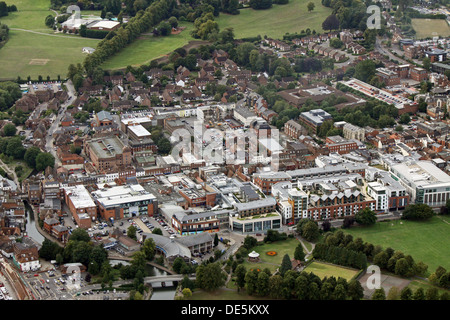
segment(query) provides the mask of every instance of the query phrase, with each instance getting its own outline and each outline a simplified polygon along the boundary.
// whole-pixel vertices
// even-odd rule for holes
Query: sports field
[[[450,236],[450,216],[436,216],[428,221],[420,222],[400,220],[384,222],[379,222],[370,227],[354,227],[349,229],[345,229],[345,232],[352,234],[354,238],[359,237],[366,241],[375,245],[381,245],[384,249],[388,247],[401,251],[405,254],[411,255],[415,261],[422,261],[428,265],[428,272],[433,273],[440,264],[449,271],[450,267],[450,256],[449,252]]]
[[[335,265],[314,261],[303,270],[306,272],[311,272],[321,278],[333,276],[337,279],[339,277],[343,278],[349,281],[358,273],[357,269],[346,268]]]
[[[110,58],[102,64],[102,68],[106,70],[111,70],[125,68],[128,66],[139,66],[148,63],[153,60],[169,54],[176,49],[182,47],[191,41],[195,40],[190,34],[193,28],[193,24],[187,22],[179,23],[180,27],[186,27],[181,33],[162,37],[154,37],[150,34],[145,34],[143,35],[118,53]]]
[[[439,36],[446,37],[450,36],[450,27],[446,21],[442,19],[411,19],[411,23],[413,28],[416,32],[417,39],[420,39],[429,37],[431,38],[435,36]]]
[[[286,32],[291,33],[300,32],[308,28],[317,32],[323,33],[322,24],[326,17],[331,14],[332,9],[322,6],[320,0],[289,0],[289,3],[285,5],[275,5],[271,8],[266,10],[254,10],[250,8],[241,9],[239,15],[229,15],[222,13],[216,19],[219,25],[220,30],[230,27],[234,28],[235,38],[241,38],[268,35],[268,37],[281,38]],[[307,4],[311,1],[315,4],[315,8],[312,12],[308,12]]]
[[[96,47],[99,40],[82,38],[74,35],[54,34],[52,29],[45,27],[45,17],[48,15],[56,15],[48,9],[50,4],[50,0],[6,0],[7,5],[15,4],[18,8],[18,12],[11,13],[6,17],[2,17],[0,21],[8,25],[10,29],[10,38],[4,47],[0,49],[0,80],[9,79],[16,79],[19,75],[22,79],[30,76],[35,80],[40,74],[44,79],[48,76],[55,78],[59,75],[64,78],[66,75],[69,64],[74,63],[80,63],[84,60],[85,56],[82,52],[82,47]]]

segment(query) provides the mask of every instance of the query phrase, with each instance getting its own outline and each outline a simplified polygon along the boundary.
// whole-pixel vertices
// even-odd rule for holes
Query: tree
[[[192,291],[188,288],[184,288],[182,291],[183,297],[185,299],[189,299],[192,295]]]
[[[310,12],[314,10],[315,6],[316,5],[312,2],[309,2],[307,5],[308,12]]]
[[[411,300],[412,298],[412,290],[408,286],[404,288],[403,288],[400,293],[400,299],[403,300]]]
[[[212,291],[222,286],[225,282],[224,278],[224,274],[219,263],[210,263],[205,266],[203,272],[199,275],[197,271],[196,277],[199,287],[207,291]],[[203,264],[196,269],[203,267]]]
[[[144,243],[141,250],[143,251],[147,259],[147,260],[151,261],[154,257],[155,255],[156,246],[155,241],[151,238],[147,238],[144,242]]]
[[[76,228],[69,237],[68,241],[77,241],[90,242],[90,237],[87,231],[83,229],[79,228]]]
[[[11,123],[7,123],[3,128],[3,134],[6,136],[14,136],[16,134],[17,130],[16,126]]]
[[[25,161],[29,167],[34,168],[36,167],[36,158],[41,152],[40,148],[35,146],[31,146],[33,147],[28,148],[25,153],[24,158]]]
[[[429,71],[431,66],[431,62],[430,58],[426,57],[422,60],[422,62],[423,68],[427,70],[428,71]]]
[[[400,123],[403,124],[408,124],[411,120],[410,115],[407,113],[405,113],[401,115],[400,118]]]
[[[400,291],[398,287],[394,286],[390,288],[388,294],[386,298],[388,300],[399,300],[400,296]]]
[[[173,16],[168,19],[168,23],[170,24],[172,28],[177,28],[178,26],[178,19],[174,16]]]
[[[288,254],[285,254],[283,257],[281,265],[279,269],[279,271],[282,277],[288,271],[292,269],[292,264],[290,258]]]
[[[272,7],[272,0],[250,0],[249,4],[251,8],[252,8],[256,10],[261,10],[268,9]]]
[[[381,289],[376,289],[373,294],[372,296],[372,300],[386,300],[386,298],[385,291],[383,287],[379,288]]]
[[[308,220],[302,228],[301,236],[308,241],[313,241],[317,240],[320,234],[320,232],[317,223],[311,220]]]
[[[265,272],[259,272],[258,277],[257,287],[256,289],[259,296],[267,296],[269,293],[269,282],[270,276]]]
[[[368,207],[367,207],[362,210],[358,211],[355,215],[355,219],[357,223],[361,224],[366,226],[375,224],[377,219],[376,213],[373,211]]]
[[[162,230],[159,228],[155,228],[152,230],[152,234],[154,234],[163,235]]]
[[[218,244],[219,242],[219,239],[217,233],[216,233],[214,237],[213,244],[215,248]]]
[[[236,284],[238,287],[239,288],[243,288],[245,285],[245,279],[247,271],[244,265],[241,264],[237,266],[235,271],[234,272],[235,276],[236,274]]]
[[[331,229],[331,224],[329,220],[324,220],[326,221],[323,221],[321,226],[323,231],[326,232],[330,231]]]
[[[412,296],[412,299],[415,300],[425,300],[425,293],[423,288],[421,287],[419,287],[414,293]]]
[[[361,300],[364,296],[364,290],[359,281],[355,279],[352,279],[348,284],[347,294],[350,299],[353,300]]]
[[[39,251],[39,257],[40,257],[48,261],[53,260],[55,259],[57,254],[59,250],[59,246],[55,243],[47,239],[44,239],[41,249]]]
[[[405,209],[402,214],[402,219],[409,220],[425,220],[429,219],[435,215],[435,214],[432,208],[426,204],[409,204]]]
[[[127,236],[132,239],[135,240],[137,240],[137,235],[136,237],[137,229],[135,226],[131,225],[127,230]]]
[[[53,168],[55,163],[55,159],[53,155],[49,153],[43,152],[44,153],[39,153],[36,158],[36,170],[39,171],[45,170],[49,166]]]
[[[340,22],[339,21],[339,20],[335,14],[331,14],[323,21],[322,25],[322,29],[332,31],[330,30],[335,30],[339,29]]]
[[[439,293],[437,288],[433,287],[430,287],[426,290],[425,295],[426,300],[439,300]]]
[[[355,67],[355,72],[354,77],[364,82],[368,82],[375,74],[376,66],[374,61],[372,60],[366,60],[359,62]]]
[[[294,254],[294,259],[302,261],[304,261],[305,257],[305,253],[304,253],[302,244],[300,243],[299,243],[296,248]]]

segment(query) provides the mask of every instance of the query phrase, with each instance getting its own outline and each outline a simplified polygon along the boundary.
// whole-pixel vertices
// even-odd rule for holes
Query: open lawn
[[[446,21],[442,19],[411,19],[411,23],[413,28],[416,32],[417,39],[421,39],[429,37],[439,36],[446,37],[450,36],[450,27]]]
[[[80,63],[84,60],[85,56],[82,52],[82,47],[91,47],[95,48],[99,40],[83,38],[74,35],[54,34],[53,30],[45,26],[45,17],[50,14],[54,16],[56,14],[49,10],[50,0],[8,0],[5,2],[9,5],[15,4],[18,8],[18,12],[11,13],[6,17],[1,17],[0,22],[7,24],[10,29],[10,38],[3,48],[0,49],[0,80],[11,79],[17,79],[17,75],[23,78],[30,76],[35,79],[41,74],[45,79],[48,75],[55,79],[59,74],[63,79],[66,75],[69,64],[74,63]]]
[[[148,63],[153,60],[164,56],[189,43],[189,41],[195,40],[190,34],[193,28],[193,23],[184,22],[179,25],[187,28],[180,33],[164,37],[154,37],[150,34],[143,35],[118,53],[110,58],[102,64],[102,68],[106,70],[112,70],[124,68],[128,66],[139,66]]]
[[[96,47],[98,40],[70,37],[56,37],[49,35],[42,35],[19,31],[12,30],[10,33],[10,38],[6,45],[0,51],[0,80],[5,79],[16,79],[18,75],[25,79],[30,75],[32,79],[37,79],[38,75],[42,75],[45,79],[48,75],[54,79],[60,74],[63,79],[66,75],[69,64],[74,63],[80,63],[84,60],[85,56],[82,52],[82,47]]]
[[[284,241],[279,241],[267,244],[257,246],[252,249],[260,254],[260,262],[248,262],[246,257],[244,263],[243,263],[247,270],[254,269],[258,269],[262,270],[267,268],[273,272],[280,266],[284,255],[288,254],[291,259],[294,257],[294,253],[296,246],[300,243],[297,239],[293,238],[289,238]],[[266,253],[270,251],[276,252],[276,255],[270,256]]]
[[[241,9],[239,15],[229,15],[222,13],[216,19],[219,25],[220,31],[228,27],[233,27],[236,38],[241,38],[267,35],[268,37],[281,38],[286,33],[299,33],[303,30],[309,29],[321,33],[323,33],[322,24],[326,17],[331,14],[332,10],[321,5],[321,0],[289,0],[289,3],[285,5],[275,5],[271,8],[266,10],[256,10],[249,8]],[[307,4],[311,1],[315,4],[315,8],[312,12],[308,12]]]
[[[349,281],[358,273],[358,270],[336,266],[337,265],[328,264],[315,261],[310,264],[303,270],[306,272],[311,272],[321,278],[333,276],[337,279],[339,277],[343,278]]]
[[[449,244],[450,242],[450,216],[436,216],[428,221],[420,222],[400,220],[381,222],[376,223],[373,227],[355,227],[344,230],[355,238],[359,237],[366,241],[375,245],[381,245],[384,249],[388,247],[401,251],[405,254],[411,255],[415,261],[422,261],[428,265],[428,270],[431,274],[440,265],[449,270],[450,266]]]

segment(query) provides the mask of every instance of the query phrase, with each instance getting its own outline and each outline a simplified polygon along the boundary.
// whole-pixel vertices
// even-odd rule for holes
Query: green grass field
[[[54,35],[52,29],[46,27],[44,22],[47,15],[56,15],[48,9],[50,4],[50,0],[8,0],[5,2],[9,5],[15,4],[18,8],[18,12],[11,13],[6,17],[1,17],[0,22],[7,24],[11,28],[28,30],[33,32],[17,30],[10,30],[10,38],[4,47],[0,51],[0,80],[11,79],[16,79],[18,75],[23,78],[30,76],[35,79],[41,74],[45,79],[48,75],[54,79],[59,75],[64,78],[70,63],[80,63],[84,60],[85,56],[82,52],[82,47],[91,47],[95,48],[99,40],[82,38],[78,36],[58,34]],[[31,33],[38,32],[43,34]]]
[[[352,279],[359,271],[355,269],[346,268],[314,261],[310,264],[303,270],[306,272],[311,272],[318,276],[322,279],[326,277],[334,276],[336,279],[339,277],[346,279],[348,281]]]
[[[450,27],[446,21],[442,19],[411,19],[411,23],[413,28],[416,32],[417,39],[420,39],[430,37],[439,36],[446,37],[450,36]]]
[[[250,8],[241,9],[239,15],[229,15],[221,13],[216,20],[218,22],[220,31],[228,27],[233,27],[236,38],[241,38],[267,35],[268,37],[281,38],[286,32],[291,33],[300,32],[309,28],[318,32],[323,32],[322,23],[329,14],[330,16],[332,9],[322,6],[320,0],[312,0],[315,5],[315,9],[311,12],[308,12],[307,5],[311,0],[290,0],[287,5],[273,5],[272,9],[264,10],[254,10]]]
[[[380,245],[384,248],[390,247],[395,250],[399,250],[406,254],[411,255],[415,261],[422,261],[428,265],[428,272],[433,273],[440,264],[449,271],[450,267],[449,242],[450,244],[450,217],[442,216],[436,216],[428,221],[420,222],[400,220],[385,222],[380,222],[370,227],[355,227],[344,230],[355,238],[360,237],[365,241],[369,242],[375,245]]]
[[[24,79],[30,75],[32,79],[37,79],[38,75],[42,75],[45,79],[48,75],[55,79],[59,74],[63,78],[67,75],[68,64],[82,62],[86,56],[82,52],[82,48],[87,46],[96,48],[97,40],[93,40],[71,37],[55,37],[12,30],[10,33],[10,38],[7,43],[0,51],[0,79],[15,79],[20,76]]]
[[[189,43],[189,41],[194,40],[190,34],[193,28],[193,23],[180,23],[180,26],[187,27],[181,33],[164,37],[154,37],[151,35],[143,35],[118,53],[110,58],[102,64],[102,68],[106,70],[112,70],[124,68],[128,66],[139,66],[166,55],[179,48]]]
[[[288,254],[291,259],[294,257],[294,253],[296,246],[300,243],[297,239],[289,238],[284,241],[279,241],[268,244],[257,246],[252,249],[260,254],[260,262],[248,262],[246,257],[243,264],[247,270],[254,269],[258,269],[262,270],[266,268],[270,269],[273,272],[280,266],[284,255]],[[269,251],[275,251],[277,254],[274,256],[270,256],[265,253]]]

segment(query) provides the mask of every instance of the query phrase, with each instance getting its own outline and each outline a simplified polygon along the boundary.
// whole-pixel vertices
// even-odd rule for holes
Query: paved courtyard
[[[383,274],[381,274],[380,277],[380,284],[382,288],[384,288],[386,296],[389,292],[390,289],[395,286],[396,287],[400,290],[401,290],[407,286],[410,282],[410,280]],[[375,290],[376,289],[369,289],[367,286],[367,281],[371,275],[371,274],[367,273],[359,279],[360,282],[364,290],[364,296],[366,299],[370,299]],[[369,281],[370,284],[373,281]]]

